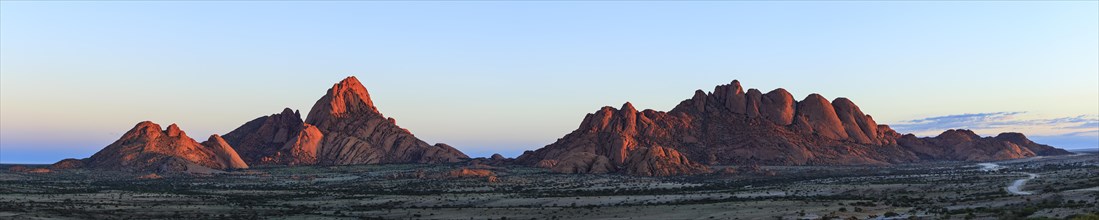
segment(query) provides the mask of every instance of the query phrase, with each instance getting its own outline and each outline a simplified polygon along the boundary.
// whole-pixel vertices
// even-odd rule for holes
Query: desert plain
[[[1046,219],[1095,217],[1099,210],[1099,157],[1095,154],[1075,154],[983,163],[965,162],[940,162],[883,166],[761,166],[715,167],[715,174],[662,177],[642,177],[617,174],[558,174],[541,168],[475,163],[358,165],[342,166],[262,166],[244,170],[163,176],[152,174],[76,169],[35,172],[35,165],[5,165],[0,173],[0,219],[206,219],[213,218],[236,219]]]

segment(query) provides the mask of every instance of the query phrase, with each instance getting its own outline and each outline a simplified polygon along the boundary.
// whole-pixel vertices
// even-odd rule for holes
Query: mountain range
[[[558,173],[616,173],[644,176],[665,176],[709,173],[712,165],[881,165],[935,161],[983,161],[1013,159],[1037,156],[1071,154],[1061,149],[1035,143],[1019,133],[1004,133],[994,137],[981,137],[968,130],[949,130],[936,137],[917,137],[911,134],[900,134],[885,125],[879,125],[848,98],[836,98],[830,102],[821,95],[812,94],[797,102],[788,91],[780,88],[763,94],[757,89],[744,90],[735,79],[731,84],[716,86],[712,92],[696,91],[692,98],[683,101],[670,111],[638,110],[628,101],[618,109],[607,106],[585,116],[576,130],[540,149],[525,152],[514,161],[493,155],[494,164],[515,164],[545,168]],[[313,106],[304,120],[299,112],[288,108],[278,113],[256,118],[221,136],[215,134],[200,143],[189,137],[175,123],[162,130],[158,124],[146,121],[139,123],[118,140],[86,159],[67,159],[50,166],[55,169],[89,168],[133,171],[207,173],[266,165],[344,165],[400,163],[439,163],[474,162],[466,154],[446,144],[429,144],[417,138],[408,130],[398,126],[395,119],[384,116],[373,103],[367,90],[356,77],[348,77],[332,86]]]
[[[1064,150],[1035,143],[1018,133],[1004,133],[994,137],[981,137],[968,130],[949,130],[936,137],[920,138],[910,134],[901,135],[886,125],[879,125],[848,98],[837,98],[830,102],[819,94],[811,94],[798,102],[782,87],[762,94],[757,88],[744,91],[738,80],[729,84],[716,86],[712,92],[696,91],[692,98],[682,101],[670,111],[638,110],[628,101],[618,109],[607,106],[585,116],[578,129],[540,149],[526,152],[516,159],[519,164],[540,167],[563,173],[622,173],[646,176],[680,175],[710,172],[705,165],[880,165],[934,161],[983,161],[1013,159],[1036,156],[1071,154]]]

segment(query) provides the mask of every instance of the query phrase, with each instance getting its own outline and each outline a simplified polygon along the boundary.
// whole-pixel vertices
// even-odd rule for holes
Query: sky
[[[150,120],[165,126],[176,123],[193,138],[225,133],[256,117],[277,113],[287,107],[305,112],[338,80],[355,75],[367,87],[381,112],[429,143],[445,142],[475,157],[498,153],[512,157],[541,147],[576,129],[585,114],[629,101],[639,108],[667,111],[699,89],[707,91],[738,78],[744,87],[765,91],[786,87],[798,100],[814,92],[829,98],[848,97],[880,123],[890,124],[900,132],[929,136],[951,128],[969,128],[986,137],[1007,131],[1023,132],[1038,142],[1071,149],[1099,147],[1099,1],[968,1],[872,1],[601,2],[545,1],[523,2],[364,2],[352,1],[300,2],[290,1],[254,2],[172,1],[51,2],[0,1],[0,163],[51,163],[64,158],[85,158],[114,141],[140,121]]]

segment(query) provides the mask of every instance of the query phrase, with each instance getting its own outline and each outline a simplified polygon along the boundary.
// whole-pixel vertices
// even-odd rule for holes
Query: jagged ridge
[[[208,141],[200,143],[189,137],[175,124],[170,125],[164,130],[156,123],[145,121],[136,125],[118,140],[103,149],[81,163],[77,163],[71,160],[64,160],[55,165],[56,167],[75,168],[83,165],[89,168],[140,171],[175,172],[209,172],[204,169],[216,169],[220,170],[249,168],[235,151],[216,135],[211,136]]]
[[[949,138],[917,138],[911,135],[900,135],[887,126],[878,124],[849,99],[840,97],[830,102],[819,94],[811,94],[800,101],[795,101],[790,93],[780,87],[765,94],[754,88],[744,92],[739,81],[735,80],[730,84],[716,86],[711,94],[698,89],[691,98],[683,101],[669,112],[656,111],[647,109],[639,112],[627,101],[619,110],[608,106],[585,116],[578,129],[555,142],[540,149],[526,152],[517,159],[517,163],[548,168],[557,172],[574,173],[596,173],[635,170],[639,168],[626,162],[646,153],[646,149],[660,146],[682,152],[684,159],[667,159],[680,162],[657,173],[664,175],[690,174],[694,163],[721,165],[767,164],[772,165],[821,165],[890,164],[937,160],[964,160],[977,161],[1020,158],[1038,155],[1058,155],[1069,153],[1049,146],[1037,144],[1016,133],[1006,133],[994,138],[970,138],[959,142],[941,141]]]

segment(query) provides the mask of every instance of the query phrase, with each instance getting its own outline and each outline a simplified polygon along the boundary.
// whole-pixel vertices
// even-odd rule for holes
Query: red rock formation
[[[300,113],[286,107],[281,113],[260,117],[246,123],[240,127],[226,134],[224,138],[229,145],[234,147],[241,155],[245,162],[255,165],[276,164],[301,165],[317,164],[316,153],[323,135],[316,127],[306,123],[301,118]]]
[[[240,160],[233,149],[221,143],[200,144],[188,136],[174,124],[170,125],[166,130],[161,130],[160,126],[148,121],[137,124],[134,128],[127,132],[118,140],[103,149],[84,161],[87,167],[97,169],[104,169],[138,171],[179,172],[187,172],[200,171],[205,172],[209,169],[227,169],[248,168]]]
[[[891,164],[935,160],[983,160],[1019,158],[1033,156],[1035,152],[1049,152],[1053,154],[1066,154],[1062,150],[1030,142],[1020,135],[1006,134],[990,142],[980,138],[959,140],[932,140],[899,135],[886,125],[879,125],[848,98],[838,98],[832,103],[819,94],[812,94],[799,102],[795,102],[792,95],[782,88],[763,94],[752,88],[745,94],[737,80],[728,85],[718,85],[710,95],[700,90],[668,112],[648,110],[638,111],[628,102],[619,109],[606,107],[585,116],[579,127],[556,142],[535,151],[528,151],[516,159],[516,163],[546,168],[563,173],[594,173],[617,172],[639,175],[670,175],[696,173],[703,168],[693,165],[692,161],[713,165],[812,165]],[[653,151],[647,149],[662,149],[666,155],[669,150],[680,155],[673,157],[652,157]],[[643,163],[630,163],[635,161],[647,161]],[[651,167],[661,167],[655,171]]]
[[[848,134],[849,140],[863,144],[868,144],[881,145],[877,129],[878,126],[869,115],[864,114],[853,102],[846,98],[838,98],[831,102],[837,116],[840,120],[844,130]]]
[[[1060,155],[1069,154],[1067,151],[1035,143],[1018,133],[1003,133],[995,137],[981,137],[969,130],[960,129],[958,130],[948,130],[933,138],[919,138],[910,134],[904,135],[897,138],[897,143],[917,153],[921,158],[972,161],[988,161],[1014,159],[1043,155]]]
[[[82,168],[85,166],[85,162],[83,160],[72,158],[67,158],[53,164],[48,168],[55,170],[76,169]]]
[[[824,97],[818,94],[811,94],[797,104],[796,117],[796,123],[802,124],[806,131],[813,133],[832,140],[844,140],[849,137],[842,123],[838,117],[834,108]]]
[[[482,169],[477,169],[462,168],[458,169],[452,170],[445,175],[446,178],[469,178],[474,177],[479,178],[483,178],[496,175],[493,171]]]
[[[28,168],[28,167],[20,165],[16,165],[8,168],[8,171],[11,172],[16,173],[20,173],[25,172],[31,168]]]
[[[792,95],[784,89],[779,88],[766,93],[761,99],[761,107],[760,112],[761,116],[769,120],[778,125],[788,125],[792,123],[795,112],[795,101]]]
[[[648,110],[639,112],[627,101],[620,110],[608,106],[585,117],[580,128],[553,144],[536,152],[529,152],[517,159],[519,163],[548,168],[555,172],[564,173],[589,173],[632,172],[643,175],[654,175],[659,176],[695,173],[700,169],[697,164],[691,162],[674,150],[666,151],[645,137],[661,137],[669,134],[667,127],[683,127],[686,122],[678,120],[664,120],[677,118],[669,116],[665,113]],[[722,103],[721,108],[727,108]]]
[[[322,136],[320,143],[320,147],[316,148],[317,163],[331,165],[397,163],[435,163],[456,162],[469,157],[456,149],[445,144],[430,145],[414,136],[407,130],[396,125],[394,121],[382,115],[373,104],[365,87],[354,77],[348,77],[335,85],[316,102],[305,121],[309,124],[314,125]]]
[[[327,165],[372,164],[383,163],[433,163],[456,162],[469,157],[455,149],[443,143],[430,145],[414,136],[407,130],[396,125],[395,119],[384,117],[374,105],[365,87],[354,77],[349,77],[334,85],[315,103],[304,122],[299,113],[288,108],[281,113],[258,118],[248,122],[224,136],[226,141],[240,152],[245,161],[251,164],[277,164],[300,165],[322,164]]]
[[[234,149],[220,136],[215,133],[208,138],[208,140],[202,143],[208,149],[214,153],[219,163],[225,165],[227,169],[247,169],[248,165],[244,162]]]
[[[684,156],[674,149],[657,146],[647,148],[640,149],[624,163],[624,173],[631,175],[644,176],[668,176],[697,174],[710,172],[708,167],[690,161]]]
[[[459,179],[476,178],[483,179],[487,182],[491,183],[500,182],[494,171],[489,170],[485,169],[465,168],[460,168],[432,176],[435,176],[431,178],[442,179]],[[427,177],[422,171],[418,171],[416,174],[406,176],[413,176],[411,177],[420,176],[417,178],[422,179]]]
[[[998,135],[994,138],[995,140],[1006,141],[1025,148],[1033,152],[1038,155],[1066,155],[1071,153],[1065,150],[1046,145],[1036,143],[1028,139],[1024,134],[1013,132],[1006,132]]]
[[[747,99],[746,104],[746,115],[749,117],[760,117],[760,107],[762,104],[762,93],[757,89],[748,89],[748,91],[746,94]]]

